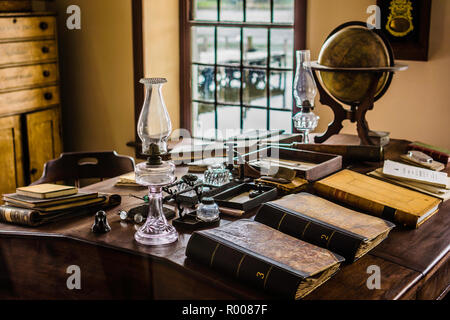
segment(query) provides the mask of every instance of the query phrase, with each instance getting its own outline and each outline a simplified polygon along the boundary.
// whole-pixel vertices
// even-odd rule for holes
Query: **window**
[[[183,105],[181,118],[183,127],[191,130],[193,137],[218,138],[217,134],[235,134],[244,129],[283,129],[291,133],[293,107],[292,88],[295,60],[294,50],[304,48],[306,0],[193,0],[180,2],[183,15],[181,42],[182,62],[181,96]]]

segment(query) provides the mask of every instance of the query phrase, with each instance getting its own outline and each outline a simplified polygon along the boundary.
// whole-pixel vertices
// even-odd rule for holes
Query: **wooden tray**
[[[256,164],[256,161],[269,162],[274,165],[287,166],[295,170],[298,177],[311,181],[316,181],[330,174],[342,169],[342,156],[337,155],[287,148],[267,147],[244,155],[244,159],[253,167],[256,167],[251,163]]]
[[[253,190],[257,190],[259,188],[255,184],[245,183],[236,186],[232,188],[220,193],[213,197],[216,203],[221,207],[236,209],[244,211],[248,211],[256,207],[265,202],[273,200],[277,197],[277,189],[269,186],[261,186],[261,188],[264,192],[260,195],[254,198],[249,198],[247,193]]]

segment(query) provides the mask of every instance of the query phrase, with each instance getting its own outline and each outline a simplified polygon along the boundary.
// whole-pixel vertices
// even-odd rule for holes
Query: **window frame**
[[[192,135],[192,126],[193,122],[192,115],[192,65],[193,65],[191,53],[191,26],[209,26],[244,27],[266,27],[270,25],[269,29],[276,28],[293,28],[294,32],[294,43],[293,47],[294,51],[298,50],[302,50],[306,48],[306,6],[307,0],[294,0],[294,24],[278,23],[264,23],[262,24],[250,22],[233,22],[201,21],[194,21],[191,15],[193,11],[193,0],[179,0],[180,10],[180,127],[188,130]],[[292,111],[293,114],[298,113],[298,109],[293,100]],[[266,80],[266,85],[267,95],[270,96],[270,83]],[[266,70],[272,69],[270,66],[270,61],[267,61],[267,67],[261,67]],[[273,13],[274,0],[270,0],[271,13]],[[295,54],[294,59],[293,73],[295,73]],[[218,12],[220,7],[221,0],[218,0]],[[243,68],[242,63],[238,68]],[[218,106],[216,100],[214,106]],[[240,105],[241,110],[245,107]],[[292,131],[295,132],[295,127]],[[197,63],[195,65],[202,65]],[[243,76],[241,71],[241,78]]]

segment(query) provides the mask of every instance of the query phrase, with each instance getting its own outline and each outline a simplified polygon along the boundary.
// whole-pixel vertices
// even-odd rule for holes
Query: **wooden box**
[[[267,147],[247,154],[243,156],[246,161],[248,161],[251,166],[257,167],[258,160],[261,165],[263,161],[269,162],[274,165],[285,166],[296,171],[296,176],[311,181],[315,181],[339,170],[342,169],[342,157],[338,155],[328,154],[302,150],[287,148]]]

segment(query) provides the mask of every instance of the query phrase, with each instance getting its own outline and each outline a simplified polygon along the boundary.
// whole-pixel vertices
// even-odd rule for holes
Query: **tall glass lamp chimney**
[[[167,152],[167,140],[171,132],[171,123],[169,115],[166,108],[162,94],[162,85],[167,82],[166,79],[160,78],[150,78],[139,81],[144,84],[146,89],[146,95],[143,107],[140,116],[138,124],[138,134],[142,141],[142,152],[148,156],[148,161],[137,164],[135,170],[136,182],[141,185],[147,186],[149,190],[149,210],[147,219],[143,226],[139,228],[135,235],[135,240],[140,243],[146,245],[160,245],[172,243],[178,239],[178,234],[175,228],[168,223],[163,212],[162,188],[167,185],[172,184],[175,180],[175,165],[170,161],[162,161],[161,155]]]
[[[317,127],[319,117],[312,112],[314,108],[314,102],[317,92],[317,88],[310,65],[310,50],[298,50],[296,53],[297,67],[294,82],[294,96],[297,108],[301,110],[293,117],[293,122],[294,126],[299,132],[303,133],[303,143],[309,143],[309,133]]]

